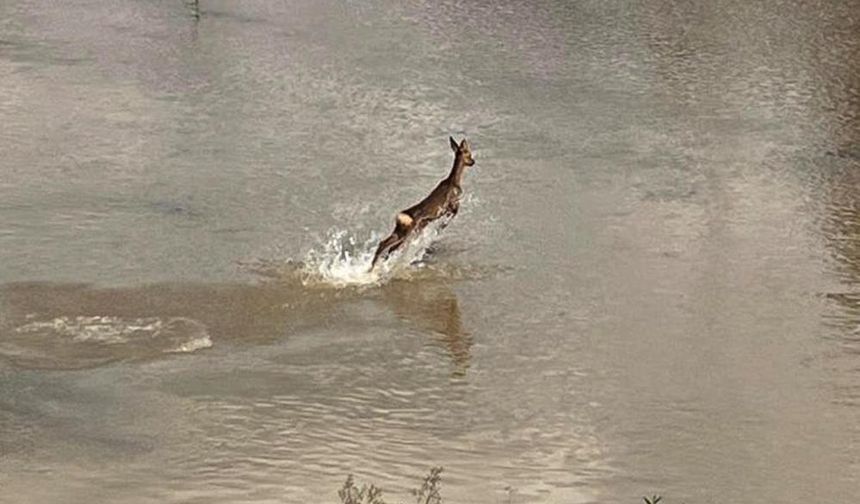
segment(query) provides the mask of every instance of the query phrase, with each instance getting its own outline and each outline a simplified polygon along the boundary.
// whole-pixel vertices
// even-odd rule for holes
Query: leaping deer
[[[453,138],[449,137],[451,147],[455,154],[453,166],[448,176],[437,185],[428,196],[415,205],[404,210],[397,214],[394,231],[379,243],[370,268],[370,272],[374,269],[379,259],[386,259],[389,255],[400,247],[415,233],[420,233],[429,223],[443,217],[450,220],[458,213],[460,198],[463,193],[461,185],[465,169],[475,164],[468,141],[464,138],[459,145]]]

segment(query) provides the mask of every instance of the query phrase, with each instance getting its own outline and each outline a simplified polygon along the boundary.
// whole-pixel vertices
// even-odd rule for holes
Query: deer
[[[428,224],[441,218],[446,218],[441,227],[446,227],[459,211],[460,199],[463,193],[462,181],[467,167],[472,167],[475,163],[469,143],[465,138],[458,144],[453,137],[449,137],[450,146],[454,152],[454,159],[453,166],[448,176],[437,184],[430,194],[418,203],[398,213],[395,220],[395,227],[391,234],[382,240],[378,245],[369,270],[372,272],[380,259],[385,260],[413,236],[421,232]]]

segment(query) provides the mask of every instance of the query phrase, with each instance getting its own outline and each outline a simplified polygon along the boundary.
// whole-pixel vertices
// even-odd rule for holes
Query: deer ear
[[[469,148],[469,145],[465,137],[461,142],[459,146],[459,147],[461,150],[465,150]]]
[[[453,151],[456,152],[457,152],[459,148],[457,142],[452,138],[454,137],[449,137],[450,144]]]

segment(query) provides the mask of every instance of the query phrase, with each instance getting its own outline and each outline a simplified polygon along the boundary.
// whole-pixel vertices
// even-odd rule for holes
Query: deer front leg
[[[440,230],[442,230],[448,226],[453,219],[457,214],[459,210],[460,202],[455,200],[449,203],[445,216],[441,225],[440,226]]]

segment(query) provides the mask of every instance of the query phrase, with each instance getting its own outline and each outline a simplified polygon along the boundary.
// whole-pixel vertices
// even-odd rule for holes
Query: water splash
[[[428,226],[419,234],[414,236],[403,246],[389,256],[387,260],[379,262],[374,270],[370,271],[371,263],[377,246],[381,237],[375,233],[362,242],[346,230],[331,230],[325,240],[307,253],[299,268],[302,283],[306,286],[320,285],[337,287],[381,285],[393,278],[408,277],[423,266],[423,260],[430,246],[438,237],[443,222],[437,221]]]

